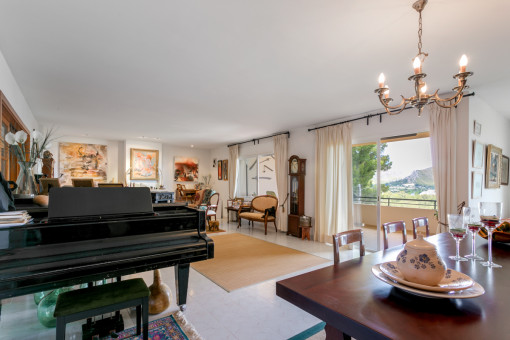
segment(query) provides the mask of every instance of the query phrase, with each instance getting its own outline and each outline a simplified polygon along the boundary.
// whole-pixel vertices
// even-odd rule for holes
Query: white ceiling
[[[418,14],[411,8],[413,0],[314,0],[44,0],[0,0],[0,48],[37,120],[44,125],[55,125],[62,134],[112,139],[159,138],[165,143],[206,148],[249,139],[304,126],[308,126],[374,110],[381,110],[374,91],[380,71],[385,73],[394,98],[411,95],[412,85],[407,79],[412,72],[412,59],[417,53]],[[456,85],[452,75],[458,72],[458,60],[463,52],[470,58],[468,69],[476,74],[468,80],[472,90],[498,111],[510,116],[507,96],[510,92],[509,0],[430,0],[423,14],[423,51],[430,53],[424,66],[429,88],[438,88],[444,93]]]

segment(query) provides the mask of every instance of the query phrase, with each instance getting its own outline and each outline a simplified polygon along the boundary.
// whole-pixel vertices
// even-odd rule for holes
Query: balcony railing
[[[401,207],[416,208],[427,209],[431,209],[436,210],[437,201],[435,200],[414,199],[398,198],[387,197],[385,198],[381,198],[381,206]],[[373,197],[359,196],[354,195],[354,203],[358,204],[377,205],[377,197]]]

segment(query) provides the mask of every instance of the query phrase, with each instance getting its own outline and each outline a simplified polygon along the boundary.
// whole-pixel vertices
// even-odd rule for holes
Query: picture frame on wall
[[[158,172],[159,150],[151,150],[139,149],[131,148],[130,157],[130,180],[158,180]]]
[[[222,160],[218,160],[217,162],[218,166],[218,180],[222,180],[223,179],[222,170]]]
[[[473,142],[473,146],[472,163],[473,168],[479,168],[479,169],[483,168],[483,144],[475,140]]]
[[[501,160],[501,185],[508,185],[509,181],[509,157],[502,155]]]
[[[228,160],[223,160],[223,180],[227,181],[228,179]]]
[[[474,123],[473,131],[474,135],[479,136],[481,135],[481,127],[482,129],[481,123],[480,123],[475,120]]]
[[[501,167],[502,149],[491,144],[489,144],[487,148],[486,167],[485,180],[486,188],[499,188],[500,186]]]
[[[472,197],[473,199],[482,197],[483,175],[483,173],[473,171],[472,174]]]

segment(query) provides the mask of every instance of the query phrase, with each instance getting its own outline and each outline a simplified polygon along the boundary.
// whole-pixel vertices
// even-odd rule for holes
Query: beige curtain
[[[229,147],[229,155],[228,170],[229,192],[229,198],[235,198],[237,186],[237,168],[239,149],[239,145],[233,145]]]
[[[274,136],[273,138],[275,162],[275,171],[277,186],[279,206],[277,210],[277,226],[279,230],[284,231],[288,230],[287,212],[285,208],[286,204],[282,207],[288,192],[288,175],[287,171],[288,165],[288,134],[281,134],[283,135]]]
[[[352,125],[349,123],[317,129],[316,132],[315,196],[315,221],[314,240],[322,242],[332,242],[332,235],[352,228],[353,222],[352,177],[352,150],[351,131]]]
[[[457,113],[455,108],[448,109],[433,105],[430,114],[430,125],[432,160],[434,180],[437,202],[439,222],[437,233],[446,232],[446,227],[440,223],[447,223],[447,213],[456,213],[457,208],[456,185],[456,117]]]

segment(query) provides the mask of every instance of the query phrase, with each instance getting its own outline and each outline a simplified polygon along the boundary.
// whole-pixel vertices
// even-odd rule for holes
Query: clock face
[[[290,169],[291,173],[297,173],[298,171],[298,161],[297,159],[293,159],[291,163],[291,165]]]

